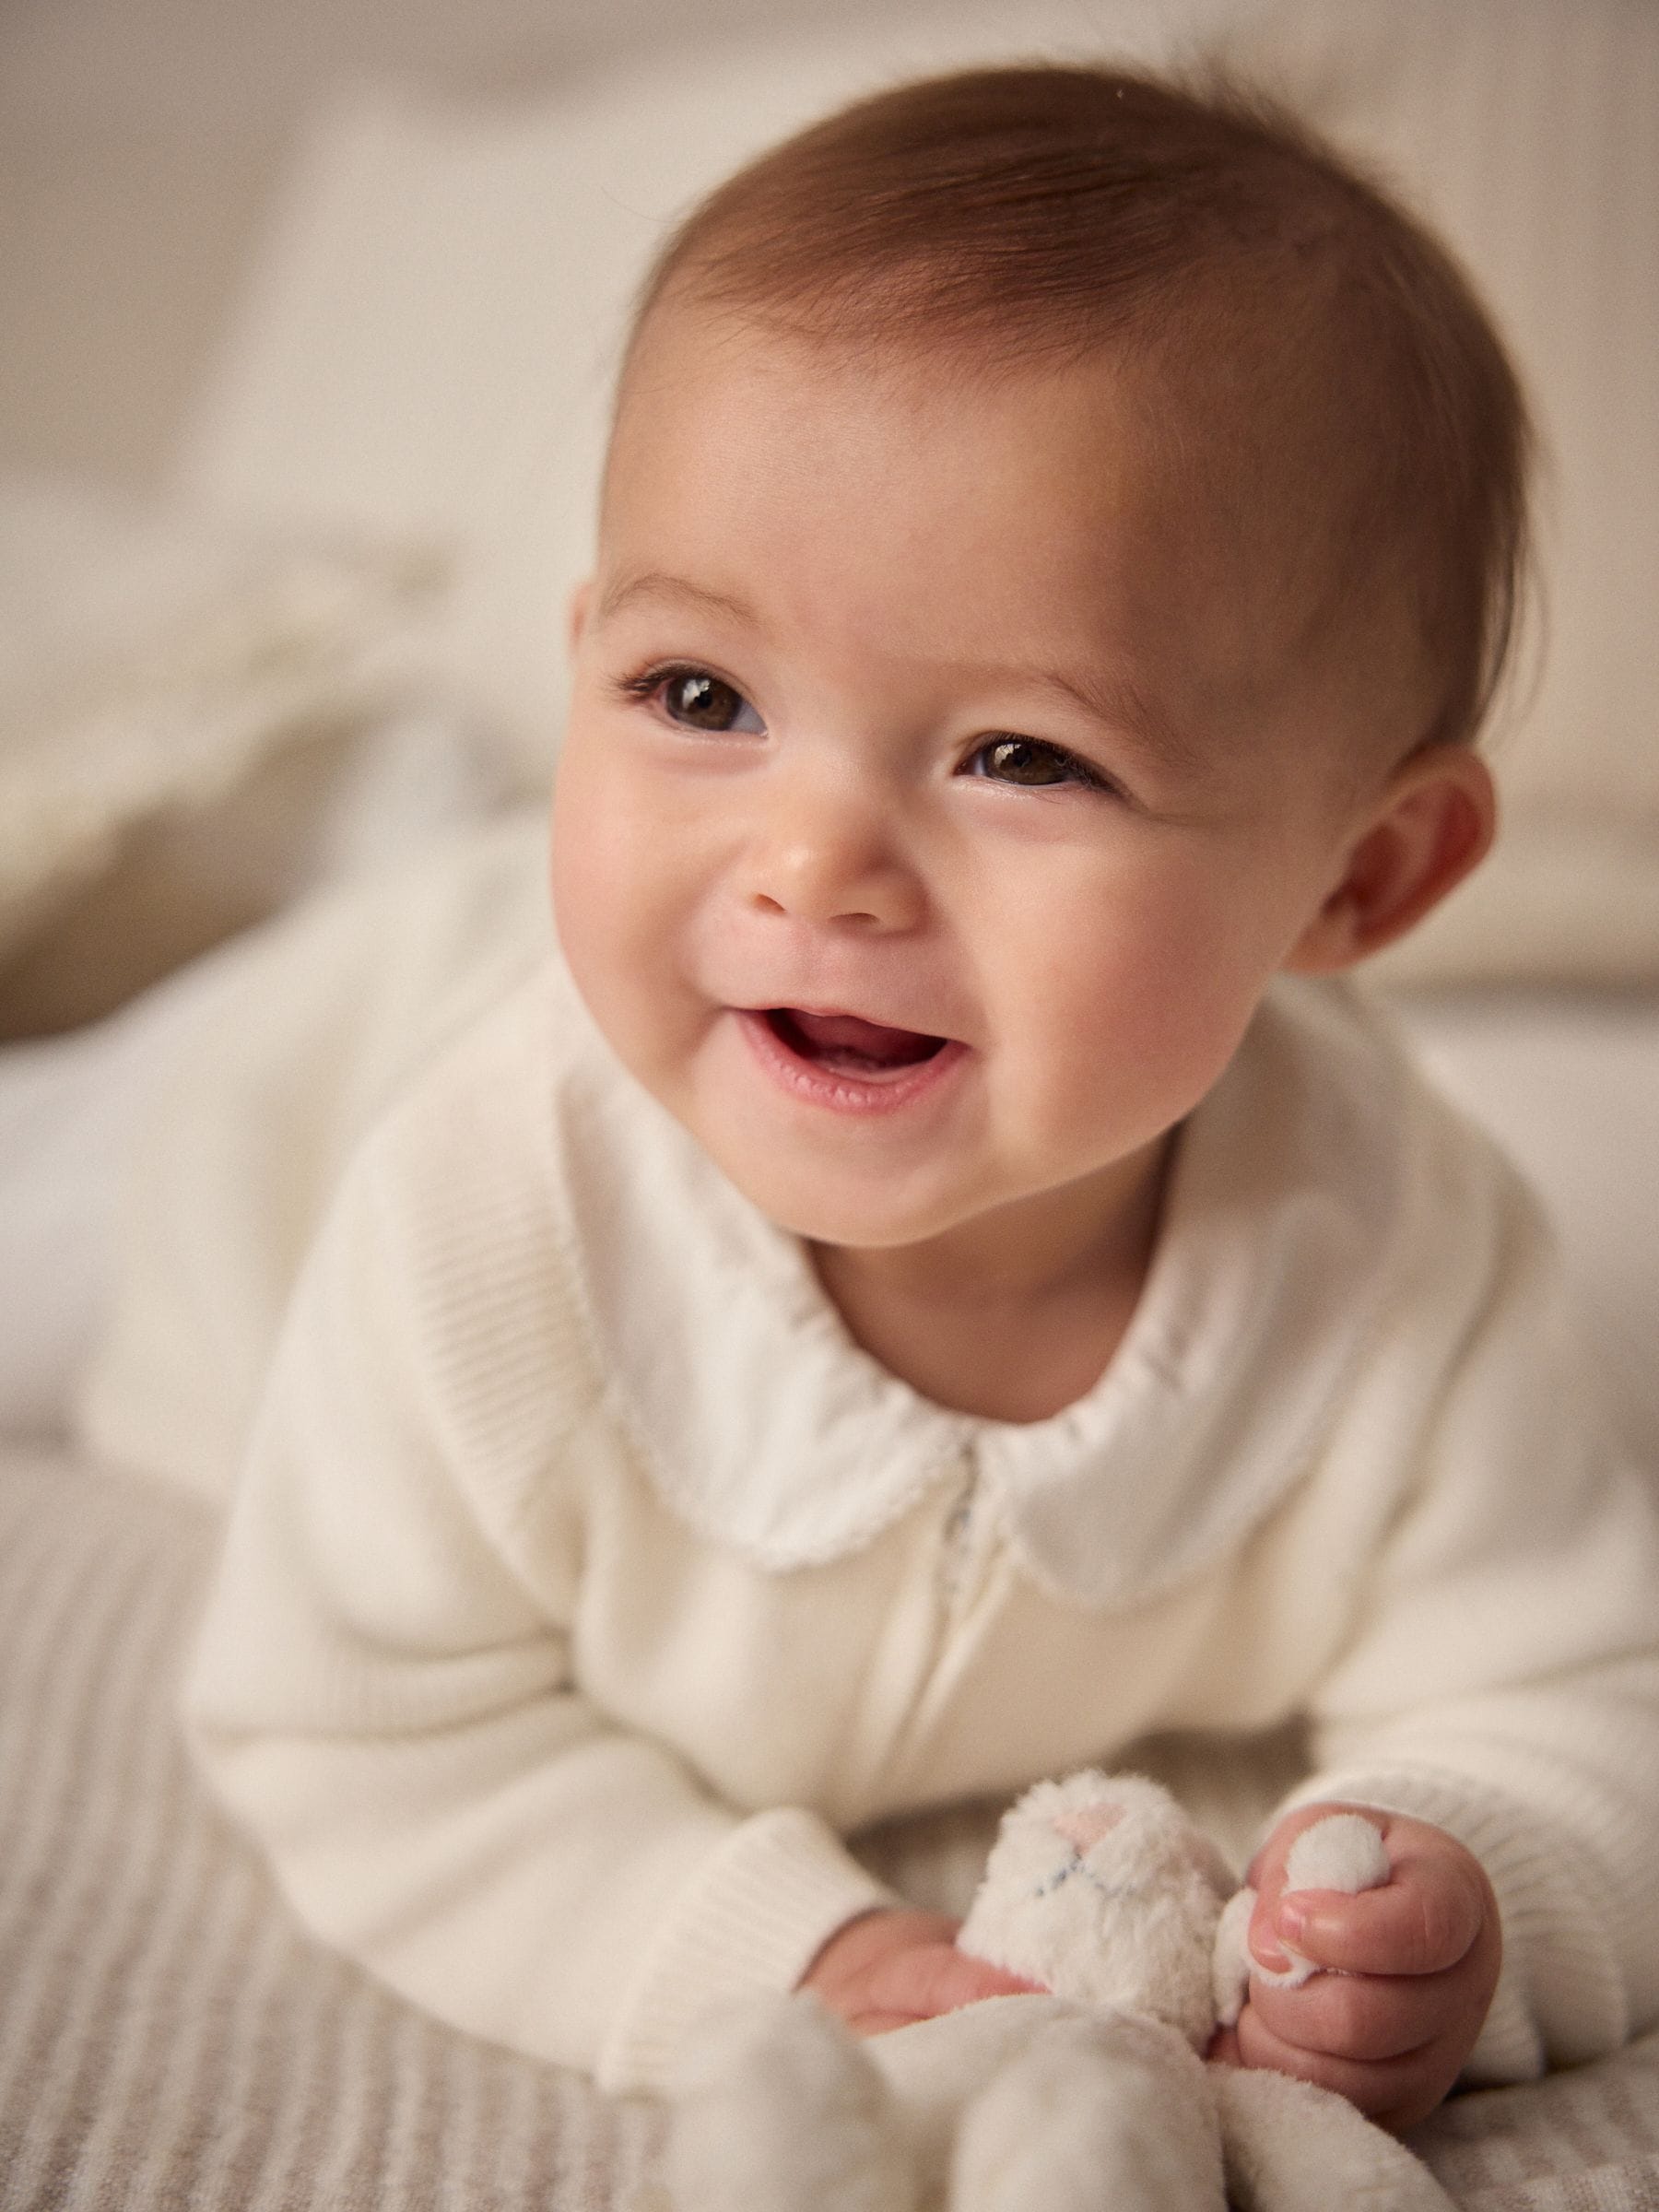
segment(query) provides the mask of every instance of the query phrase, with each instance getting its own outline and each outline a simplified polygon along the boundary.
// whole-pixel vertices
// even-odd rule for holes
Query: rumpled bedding
[[[662,2115],[651,2105],[605,2100],[583,2079],[473,2041],[414,2011],[297,1930],[248,1844],[224,1823],[186,1766],[171,1719],[174,1672],[212,1544],[213,1522],[205,1510],[54,1451],[0,1446],[0,2199],[6,2212],[288,2212],[308,2204],[359,2212],[667,2212],[656,2174]],[[1659,2206],[1659,2034],[1613,2058],[1535,2086],[1457,2099],[1417,2134],[1413,2144],[1467,2212],[1654,2212]]]
[[[148,506],[67,477],[0,477],[0,1039],[62,1030],[101,1016],[190,958],[324,881],[395,857],[429,832],[479,815],[523,788],[488,726],[445,690],[423,653],[450,580],[441,547],[425,541],[248,525],[186,504]]]

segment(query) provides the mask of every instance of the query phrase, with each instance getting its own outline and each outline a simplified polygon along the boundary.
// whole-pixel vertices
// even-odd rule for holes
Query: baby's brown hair
[[[1103,66],[1032,65],[974,70],[907,85],[863,100],[799,134],[742,170],[697,206],[668,241],[641,289],[632,346],[666,304],[712,308],[814,343],[928,356],[942,374],[994,375],[1112,352],[1150,373],[1169,407],[1168,456],[1242,509],[1265,500],[1291,524],[1288,571],[1304,638],[1341,637],[1357,604],[1382,593],[1399,598],[1430,675],[1429,708],[1411,742],[1467,740],[1477,733],[1509,655],[1525,565],[1529,424],[1520,384],[1484,309],[1449,253],[1393,199],[1277,105],[1218,79],[1194,88]]]

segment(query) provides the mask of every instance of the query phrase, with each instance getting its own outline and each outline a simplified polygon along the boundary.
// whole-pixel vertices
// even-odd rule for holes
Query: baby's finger
[[[1249,2003],[1258,2027],[1293,2047],[1368,2065],[1406,2056],[1433,2042],[1446,2030],[1448,2007],[1443,1983],[1433,1977],[1366,1977],[1326,1972],[1294,1989],[1253,1981]]]
[[[1421,2050],[1378,2062],[1365,2062],[1299,2046],[1277,2035],[1263,2020],[1252,2002],[1241,2015],[1238,2030],[1241,2056],[1245,2066],[1266,2068],[1313,2083],[1344,2098],[1380,2126],[1397,2132],[1423,2118],[1440,2103],[1454,2082],[1461,2063],[1456,2051],[1442,2040]]]
[[[1320,1966],[1359,1974],[1424,1975],[1445,1971],[1467,1956],[1494,1913],[1488,1885],[1475,1861],[1466,1859],[1436,1862],[1431,1871],[1401,1864],[1386,1885],[1352,1895],[1317,1889],[1283,1892],[1272,1908],[1271,1931],[1278,1940]]]
[[[1035,1985],[958,1949],[954,1945],[939,1943],[919,1946],[888,1957],[871,1976],[866,1990],[866,2007],[871,2013],[892,2017],[893,2020],[927,2018],[992,1996],[1030,1993]]]

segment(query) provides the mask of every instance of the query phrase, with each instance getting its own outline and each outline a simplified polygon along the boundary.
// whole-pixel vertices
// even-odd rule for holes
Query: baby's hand
[[[1429,1824],[1369,1808],[1314,1804],[1289,1815],[1275,1829],[1249,1872],[1259,1897],[1248,1931],[1251,1952],[1264,1966],[1279,1971],[1288,1965],[1282,1945],[1327,1970],[1297,1987],[1278,1987],[1254,1977],[1237,2029],[1218,2036],[1209,2055],[1230,2063],[1277,2070],[1335,2090],[1376,2123],[1397,2133],[1428,2115],[1450,2090],[1475,2044],[1496,1987],[1501,1951],[1499,1912],[1489,1882],[1476,1858],[1449,1834]],[[1286,1859],[1300,1831],[1335,1810],[1358,1810],[1382,1832],[1392,1869],[1386,1884],[1352,1895],[1328,1890],[1285,1891]]]
[[[947,1916],[890,1908],[866,1912],[842,1927],[822,1947],[798,1985],[812,1992],[857,2035],[874,2035],[952,2010],[986,1997],[1030,1992],[1034,1985],[958,1950],[954,1943],[959,1922]]]

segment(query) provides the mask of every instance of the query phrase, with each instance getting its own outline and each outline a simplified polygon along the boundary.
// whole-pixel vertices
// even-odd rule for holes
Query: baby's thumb
[[[1277,1931],[1280,1901],[1288,1894],[1302,1890],[1323,1890],[1352,1895],[1389,1881],[1391,1870],[1382,1826],[1383,1817],[1354,1809],[1315,1806],[1290,1816],[1277,1827],[1250,1869],[1257,1892],[1249,1914],[1246,1942],[1252,1971],[1278,1986],[1299,1986],[1319,1970],[1319,1965],[1282,1940]]]

